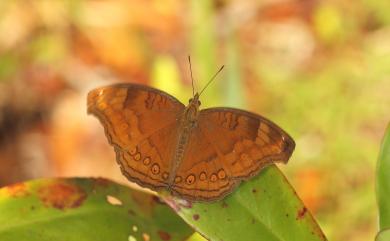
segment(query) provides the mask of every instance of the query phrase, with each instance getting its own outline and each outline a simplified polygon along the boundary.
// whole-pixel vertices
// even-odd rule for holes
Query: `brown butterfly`
[[[200,102],[198,93],[194,94],[193,98],[189,100],[189,104],[185,106],[174,97],[160,90],[142,85],[134,84],[116,84],[91,90],[88,95],[88,112],[96,115],[103,125],[109,142],[115,149],[117,161],[120,165],[122,173],[131,181],[156,191],[167,190],[173,195],[192,201],[211,201],[220,199],[230,193],[240,182],[258,174],[260,170],[266,166],[275,162],[282,162],[286,163],[294,150],[295,144],[292,138],[274,123],[261,116],[243,110],[223,107],[199,110]]]

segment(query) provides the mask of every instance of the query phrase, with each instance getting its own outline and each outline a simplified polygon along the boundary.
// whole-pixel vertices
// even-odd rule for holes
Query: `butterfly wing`
[[[215,200],[223,197],[232,191],[234,187],[244,180],[255,175],[264,167],[275,162],[287,162],[293,151],[295,146],[293,139],[279,127],[270,121],[258,115],[238,109],[228,108],[212,108],[203,110],[199,113],[198,125],[194,130],[189,141],[188,149],[181,165],[178,171],[182,176],[182,182],[175,183],[175,189],[178,194],[193,200]]]
[[[154,190],[165,187],[170,159],[176,143],[178,128],[177,120],[180,118],[185,108],[183,104],[173,97],[159,90],[145,86],[133,84],[119,84],[99,88],[92,90],[88,95],[88,112],[96,116],[100,121],[104,127],[107,138],[116,151],[117,160],[121,167],[122,173],[130,180]]]
[[[230,175],[229,170],[225,169],[222,164],[224,158],[210,137],[198,126],[193,129],[193,131],[186,147],[185,154],[181,163],[177,171],[175,181],[172,190],[173,194],[192,201],[209,201],[216,200],[230,192],[238,183],[237,181],[229,177]]]

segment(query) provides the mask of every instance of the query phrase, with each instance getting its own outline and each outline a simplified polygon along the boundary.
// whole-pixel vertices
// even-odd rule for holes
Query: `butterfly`
[[[116,159],[120,166],[122,172],[127,178],[143,187],[156,191],[168,190],[172,195],[191,201],[213,201],[221,199],[233,191],[239,183],[259,173],[265,166],[278,162],[287,163],[295,147],[294,141],[285,131],[269,120],[259,115],[244,110],[224,107],[212,108],[200,110],[201,103],[199,99],[200,94],[194,93],[187,106],[183,104],[174,97],[160,90],[143,85],[127,83],[128,84],[116,84],[98,88],[89,92],[87,98],[88,112],[96,116],[104,127],[109,143],[113,146],[116,153]]]

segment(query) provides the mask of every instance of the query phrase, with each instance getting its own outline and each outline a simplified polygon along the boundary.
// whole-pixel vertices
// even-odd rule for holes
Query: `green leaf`
[[[380,231],[386,228],[390,228],[390,125],[389,125],[383,139],[381,148],[378,160],[377,169],[377,178],[376,183],[377,181],[376,187],[377,197],[379,209],[379,217]]]
[[[104,179],[89,179],[74,178],[70,179],[41,179],[13,185],[0,189],[0,240],[5,241],[35,240],[44,241],[62,240],[73,241],[94,240],[92,241],[123,240],[150,240],[183,240],[194,232],[171,210],[171,209],[154,196],[130,189],[126,187]]]
[[[177,211],[180,216],[200,233],[207,238],[211,240],[238,241],[275,241],[286,240],[284,241],[327,240],[318,225],[281,172],[276,166],[273,165],[266,168],[256,177],[248,181],[242,183],[238,189],[223,200],[212,203],[193,203],[177,199],[165,198],[167,202]]]
[[[389,241],[390,239],[390,229],[385,229],[383,230],[377,234],[377,235],[375,239],[375,241]]]

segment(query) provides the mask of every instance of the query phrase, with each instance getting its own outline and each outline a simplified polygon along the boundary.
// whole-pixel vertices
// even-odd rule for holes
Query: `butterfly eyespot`
[[[189,186],[190,185],[194,183],[196,179],[195,177],[196,176],[192,174],[188,176],[187,175],[186,182]]]
[[[199,178],[202,182],[203,181],[207,179],[207,176],[205,172],[201,172],[199,176]]]
[[[151,161],[150,157],[146,157],[143,161],[144,166],[145,165],[149,165]]]
[[[134,155],[134,159],[137,161],[139,161],[141,159],[141,155],[138,151],[138,153]]]
[[[156,175],[159,174],[160,170],[160,169],[159,165],[155,163],[155,164],[152,165],[151,169],[152,173]]]
[[[211,182],[213,182],[217,181],[218,178],[216,174],[214,172],[210,177]]]
[[[176,176],[174,180],[176,184],[177,183],[180,183],[182,181],[182,177],[180,176]]]
[[[217,174],[219,179],[223,179],[226,178],[226,174],[224,170],[222,169],[220,169]]]
[[[138,151],[137,152],[137,147],[135,147],[129,150],[130,155],[132,155],[132,156],[136,154]]]

